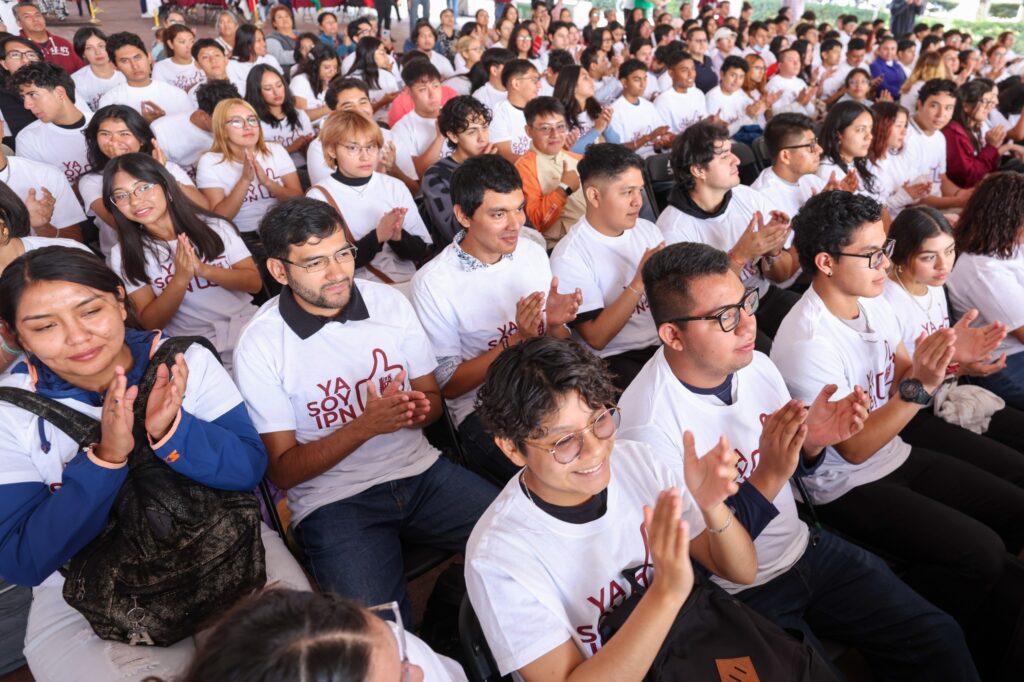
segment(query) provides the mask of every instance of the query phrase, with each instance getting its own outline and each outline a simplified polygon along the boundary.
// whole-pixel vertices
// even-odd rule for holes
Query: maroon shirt
[[[60,66],[70,75],[86,64],[75,52],[71,42],[47,31],[48,40],[43,43],[32,42],[42,51],[45,60]],[[27,38],[25,32],[21,31],[20,35]]]

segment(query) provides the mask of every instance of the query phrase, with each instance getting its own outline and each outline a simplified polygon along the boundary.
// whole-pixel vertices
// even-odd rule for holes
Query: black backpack
[[[240,599],[265,585],[266,575],[258,501],[253,493],[220,490],[205,486],[173,470],[151,450],[144,426],[146,404],[160,364],[172,365],[174,356],[196,342],[218,355],[208,340],[197,337],[168,338],[156,351],[139,385],[135,408],[135,448],[129,458],[129,472],[111,510],[105,529],[60,570],[65,578],[63,595],[68,604],[83,614],[100,638],[134,644],[168,646],[192,635]],[[23,389],[1,387],[0,399],[38,415],[84,446],[99,440],[100,424],[96,420],[54,400]]]

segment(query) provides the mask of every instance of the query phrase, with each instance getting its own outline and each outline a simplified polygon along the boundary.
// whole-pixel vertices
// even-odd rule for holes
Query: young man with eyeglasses
[[[441,395],[432,372],[436,365],[428,340],[408,300],[392,287],[354,278],[357,252],[343,218],[325,202],[299,198],[278,205],[263,218],[259,233],[268,253],[268,271],[283,287],[281,294],[262,306],[240,337],[234,355],[235,377],[269,455],[268,477],[287,492],[292,526],[318,586],[371,604],[394,600],[401,604],[403,620],[411,622],[402,561],[402,540],[461,553],[474,523],[496,494],[494,488],[470,472],[446,460],[426,439],[421,429],[441,417]]]
[[[745,287],[758,288],[761,302],[758,318],[761,332],[771,339],[785,314],[798,298],[794,293],[779,288],[774,284],[785,282],[796,273],[798,265],[795,253],[785,247],[789,234],[789,215],[776,209],[774,202],[754,189],[740,185],[738,169],[739,159],[732,153],[728,130],[724,125],[710,121],[703,121],[686,129],[674,145],[671,162],[676,184],[669,196],[669,204],[656,221],[668,244],[686,241],[707,244],[727,252]],[[762,337],[760,344],[765,347],[766,340]]]
[[[718,75],[711,60],[707,55],[710,45],[707,31],[703,27],[695,26],[686,31],[686,49],[693,59],[695,70],[695,83],[697,88],[706,94],[718,84]]]
[[[412,278],[411,298],[438,360],[435,374],[461,436],[470,467],[503,484],[517,472],[516,467],[500,453],[475,412],[474,403],[487,369],[502,349],[535,336],[569,337],[568,323],[573,320],[580,303],[580,290],[560,294],[557,278],[552,277],[546,250],[522,233],[525,220],[523,183],[514,166],[499,155],[485,154],[466,160],[452,175],[451,192],[455,216],[464,229]]]
[[[658,340],[641,276],[642,265],[665,244],[656,224],[639,217],[644,201],[643,159],[618,144],[595,144],[590,146],[577,167],[586,204],[586,215],[573,226],[551,253],[551,268],[564,288],[576,287],[582,291],[581,311],[571,325],[590,351],[605,359],[617,390],[623,390],[657,349]]]
[[[140,38],[135,33],[121,32],[109,36],[106,47],[108,55],[116,68],[124,74],[127,82],[113,88],[103,95],[99,103],[100,108],[111,104],[121,104],[135,108],[149,124],[162,116],[192,112],[194,108],[187,94],[181,89],[169,84],[151,79],[152,60]]]
[[[507,93],[507,99],[493,106],[493,118],[490,129],[491,139],[501,156],[513,163],[530,149],[531,140],[526,131],[525,106],[539,95],[540,76],[536,67],[528,60],[516,59],[505,64],[501,74],[501,82]]]
[[[23,1],[16,4],[13,9],[17,25],[21,29],[20,34],[32,41],[43,53],[45,60],[56,64],[70,74],[85,66],[85,62],[76,53],[71,42],[48,31],[45,17],[36,5],[31,2]],[[14,26],[8,26],[6,30],[13,32]]]
[[[896,315],[882,296],[893,246],[882,226],[880,205],[870,198],[838,190],[820,193],[808,201],[794,219],[795,243],[804,271],[813,275],[812,284],[778,329],[771,356],[795,399],[811,402],[824,385],[837,384],[836,396],[845,396],[859,387],[868,395],[870,411],[862,431],[825,449],[821,464],[803,481],[822,521],[856,541],[863,542],[905,565],[904,580],[925,598],[954,616],[966,632],[979,668],[991,670],[1008,647],[1020,647],[1017,623],[1024,594],[1024,567],[1016,557],[1024,546],[1024,490],[972,463],[968,452],[952,455],[907,444],[899,434],[943,383],[957,341],[954,329],[945,328],[919,340],[912,356],[906,352]]]
[[[824,448],[859,433],[868,415],[866,394],[859,386],[839,400],[829,401],[838,387],[824,385],[809,405],[792,399],[780,373],[766,356],[755,351],[757,289],[744,289],[724,252],[702,244],[675,244],[654,255],[643,268],[643,278],[662,345],[622,395],[622,437],[647,443],[668,466],[680,466],[685,455],[676,435],[686,427],[693,431],[697,452],[712,447],[723,434],[738,457],[738,493],[726,501],[754,540],[758,561],[758,576],[750,587],[714,577],[716,583],[782,627],[799,630],[825,655],[818,638],[826,638],[859,648],[877,676],[887,679],[912,669],[924,679],[977,679],[961,630],[953,620],[909,589],[879,558],[821,529],[810,530],[798,516],[789,478],[810,474],[821,464]]]
[[[580,178],[576,170],[580,155],[566,149],[567,123],[565,109],[560,101],[552,97],[538,97],[527,104],[524,110],[527,134],[531,141],[531,149],[514,163],[522,179],[526,203],[526,215],[534,226],[544,235],[549,249],[554,247],[570,228],[583,215],[586,203],[580,190]]]
[[[755,575],[756,559],[749,536],[723,502],[735,489],[732,470],[735,457],[724,440],[699,459],[690,434],[677,433],[675,438],[686,443],[686,472],[678,462],[670,466],[646,444],[615,438],[619,412],[614,403],[614,389],[602,361],[575,343],[538,337],[504,351],[492,364],[480,393],[480,411],[505,457],[523,470],[508,483],[474,529],[465,555],[468,593],[501,675],[516,672],[525,681],[583,679],[626,681],[643,679],[668,637],[694,584],[692,558],[713,574],[745,584]],[[612,640],[603,643],[600,628],[605,616],[633,592],[633,581],[648,588]]]

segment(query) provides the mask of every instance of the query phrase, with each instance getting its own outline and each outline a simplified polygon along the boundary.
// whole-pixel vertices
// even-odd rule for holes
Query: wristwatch
[[[568,197],[575,191],[566,183],[559,183],[559,186]]]
[[[931,401],[932,396],[924,387],[921,381],[917,379],[905,379],[899,383],[899,395],[903,401],[920,405],[926,405]]]

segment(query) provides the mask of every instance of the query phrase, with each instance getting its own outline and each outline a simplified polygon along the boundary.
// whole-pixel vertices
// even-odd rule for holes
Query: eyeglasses
[[[368,153],[372,156],[378,154],[380,147],[377,143],[373,143],[366,145],[361,145],[353,143],[346,143],[341,145],[340,145],[347,153],[354,157],[360,155],[364,152]]]
[[[606,440],[614,436],[619,426],[622,411],[616,406],[612,406],[600,413],[585,429],[567,434],[561,437],[552,444],[528,440],[523,441],[548,451],[557,463],[565,465],[570,464],[580,457],[584,443],[584,438],[587,432],[592,431],[595,437],[601,440]]]
[[[5,53],[4,58],[16,62],[22,61],[31,62],[36,62],[40,61],[40,56],[35,52],[30,50],[22,51],[12,50]]]
[[[781,150],[798,149],[805,148],[809,149],[814,150],[818,147],[818,141],[816,137],[810,141],[806,143],[795,145],[791,145],[782,147]]]
[[[537,84],[540,80],[540,76],[524,76],[515,80],[527,81],[533,84]]]
[[[131,197],[140,198],[156,186],[156,183],[145,183],[134,188],[130,191],[115,191],[110,196],[112,203],[118,206],[124,205],[130,201]]]
[[[717,312],[711,315],[675,318],[665,321],[669,323],[677,323],[691,321],[708,321],[713,320],[717,321],[722,331],[729,334],[738,327],[741,320],[741,311],[749,316],[753,316],[759,308],[759,291],[755,288],[747,288],[743,297],[739,303],[723,307]]]
[[[315,258],[303,263],[296,263],[283,258],[278,259],[283,262],[293,266],[301,268],[310,274],[316,273],[326,269],[331,260],[341,265],[347,264],[354,261],[358,248],[354,245],[347,245],[330,256],[324,256]]]
[[[998,104],[998,100],[996,99],[983,98],[979,102],[981,106],[989,107],[993,107]]]
[[[237,129],[242,129],[246,127],[259,127],[260,123],[259,119],[253,115],[245,118],[235,117],[227,119],[225,123],[230,127]]]
[[[519,35],[521,36],[517,36],[516,40],[517,42],[521,41],[526,42],[532,42],[533,38],[529,35]]]
[[[865,254],[856,254],[841,252],[834,253],[835,256],[842,256],[862,258],[868,259],[868,267],[871,269],[879,269],[883,263],[883,258],[891,259],[892,254],[894,250],[895,242],[893,239],[888,239],[882,248]]]
[[[535,130],[545,136],[549,136],[553,134],[561,135],[566,133],[568,127],[564,124],[559,124],[557,125],[550,125],[530,126]]]
[[[404,626],[398,601],[393,601],[384,604],[368,607],[368,611],[376,615],[389,624],[390,628],[394,633],[396,638],[399,657],[401,662],[402,672],[401,682],[411,682],[412,676],[411,664],[409,660]],[[393,617],[393,621],[388,619]]]

